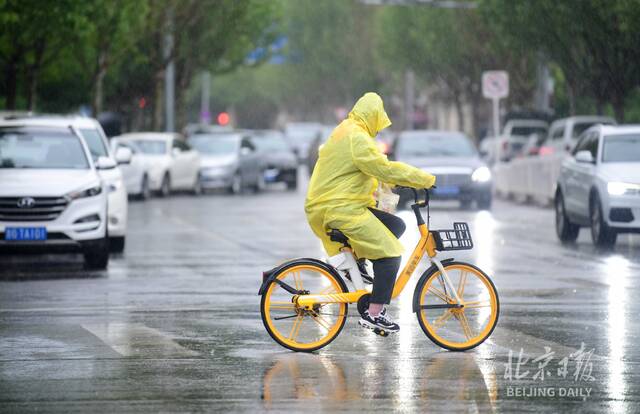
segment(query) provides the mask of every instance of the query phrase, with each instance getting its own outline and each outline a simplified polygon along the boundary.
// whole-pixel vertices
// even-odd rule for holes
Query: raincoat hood
[[[377,93],[369,92],[363,95],[356,103],[348,116],[348,118],[353,120],[360,124],[368,133],[371,137],[375,137],[380,131],[390,126],[391,122],[385,111],[382,98]]]

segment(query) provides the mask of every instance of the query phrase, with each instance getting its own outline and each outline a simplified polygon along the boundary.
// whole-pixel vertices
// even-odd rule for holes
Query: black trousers
[[[374,276],[373,288],[370,303],[385,304],[389,304],[401,262],[401,257],[394,257],[372,260]],[[406,226],[402,219],[392,214],[376,209],[368,208],[398,239],[404,233]]]

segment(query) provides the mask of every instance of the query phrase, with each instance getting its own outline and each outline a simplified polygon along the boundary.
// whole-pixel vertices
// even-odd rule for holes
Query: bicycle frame
[[[328,262],[338,270],[343,276],[348,272],[353,284],[356,289],[354,292],[326,294],[300,295],[294,299],[299,307],[311,310],[315,304],[332,303],[356,303],[362,296],[370,293],[364,286],[354,254],[350,248],[343,248],[340,254],[329,258]],[[438,268],[445,282],[452,292],[457,304],[463,303],[458,295],[457,290],[451,281],[441,262],[436,257],[436,244],[434,238],[430,236],[429,230],[420,211],[420,204],[417,203],[411,206],[415,214],[421,237],[414,249],[412,254],[396,281],[393,289],[392,298],[396,298],[401,293],[420,262],[423,258],[425,253],[428,255],[430,262]]]

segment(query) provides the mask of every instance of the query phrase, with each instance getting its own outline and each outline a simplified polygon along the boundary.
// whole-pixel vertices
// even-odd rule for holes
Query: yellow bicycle
[[[418,202],[418,192],[414,190],[415,202],[411,207],[415,215],[421,237],[395,284],[392,297],[397,297],[402,291],[426,252],[431,264],[418,281],[413,296],[413,310],[416,314],[420,326],[429,339],[442,348],[454,351],[465,351],[480,345],[491,335],[497,323],[499,314],[499,303],[498,294],[492,281],[482,270],[471,264],[450,259],[440,261],[436,257],[438,251],[465,250],[473,248],[473,243],[467,223],[454,223],[453,230],[429,230],[420,210],[426,207],[429,219],[429,192],[425,189],[425,201]],[[261,297],[261,314],[264,325],[271,337],[282,346],[295,351],[311,352],[327,345],[336,338],[344,326],[347,316],[348,304],[356,302],[361,315],[368,307],[370,292],[365,286],[354,254],[345,235],[335,228],[328,233],[332,240],[344,244],[340,254],[331,257],[325,262],[310,258],[293,259],[263,273],[263,281],[259,291]],[[374,330],[380,336],[388,336],[388,331]],[[345,278],[354,288],[349,290]]]

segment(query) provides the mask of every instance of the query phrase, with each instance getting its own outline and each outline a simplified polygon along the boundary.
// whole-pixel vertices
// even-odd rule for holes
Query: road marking
[[[129,357],[161,357],[165,358],[172,357],[192,357],[200,355],[196,352],[185,348],[175,342],[168,336],[157,330],[140,324],[118,323],[104,323],[102,324],[96,324],[80,325],[86,330],[101,340],[122,356]]]

